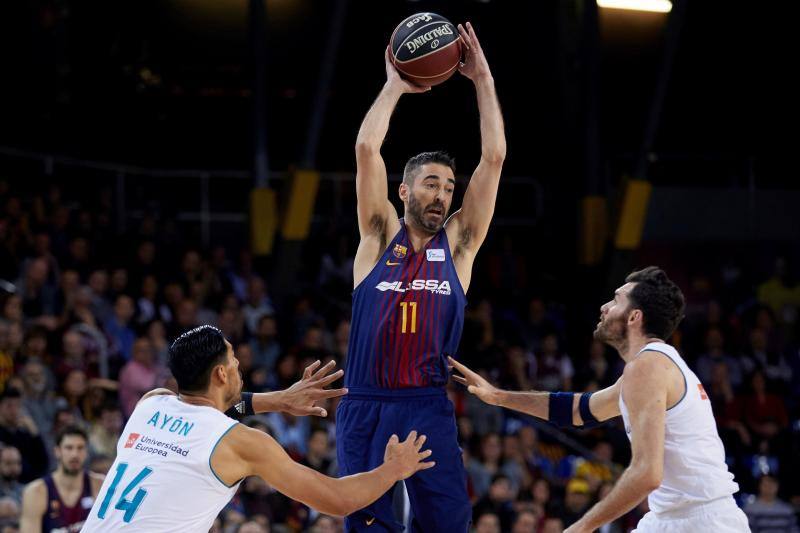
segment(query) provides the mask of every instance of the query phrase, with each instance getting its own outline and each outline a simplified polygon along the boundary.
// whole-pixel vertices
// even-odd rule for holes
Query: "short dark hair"
[[[643,314],[643,329],[646,334],[665,340],[671,336],[684,316],[685,304],[684,296],[678,286],[668,278],[663,270],[655,266],[650,266],[641,270],[630,273],[626,278],[625,282],[632,282],[636,284],[630,292],[628,297],[633,307],[641,310]]]
[[[0,394],[0,402],[1,402],[7,399],[22,399],[22,394],[20,390],[14,387],[6,387]]]
[[[85,429],[78,425],[73,424],[69,424],[60,429],[57,434],[55,442],[57,446],[60,446],[64,438],[68,436],[78,436],[83,438],[87,444],[89,440],[88,435]]]
[[[455,160],[447,153],[443,151],[434,151],[432,152],[424,152],[411,157],[406,164],[403,173],[403,183],[408,185],[412,184],[416,176],[417,169],[423,165],[430,163],[435,163],[447,166],[455,173],[456,171]]]
[[[179,336],[172,344],[169,349],[169,368],[176,380],[179,391],[192,392],[201,392],[207,390],[210,382],[210,377],[213,367],[224,362],[227,351],[224,335],[218,328],[208,325],[204,325],[188,331]]]

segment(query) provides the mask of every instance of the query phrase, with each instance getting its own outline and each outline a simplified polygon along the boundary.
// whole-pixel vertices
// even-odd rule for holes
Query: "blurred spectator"
[[[19,522],[21,510],[21,504],[15,499],[8,497],[0,497],[0,526],[5,528],[9,526],[13,527]]]
[[[29,261],[24,272],[24,276],[18,283],[22,299],[22,308],[25,315],[34,317],[51,316],[55,315],[56,307],[56,288],[48,282],[49,270],[48,261],[42,257]]]
[[[108,272],[104,269],[97,269],[90,274],[88,280],[88,286],[91,292],[91,311],[95,317],[111,317],[113,310],[108,295],[109,279]]]
[[[59,409],[68,410],[74,416],[74,423],[84,424],[87,412],[87,405],[88,379],[85,372],[76,369],[68,372],[62,383],[61,394],[56,403]]]
[[[515,515],[513,507],[513,502],[516,497],[516,494],[508,477],[503,474],[497,474],[492,477],[488,492],[474,506],[473,516],[476,517],[487,512],[495,514],[499,519],[502,531],[509,531],[512,525]]]
[[[100,456],[113,460],[116,456],[116,447],[123,428],[123,418],[122,413],[116,405],[110,404],[106,404],[101,408],[99,418],[92,423],[89,435],[90,452],[93,457]]]
[[[255,331],[250,343],[253,354],[255,365],[267,369],[268,372],[273,372],[278,359],[281,353],[281,349],[277,339],[277,323],[274,317],[268,314],[264,314],[259,317]]]
[[[22,502],[22,493],[24,486],[19,480],[22,473],[22,457],[19,450],[13,446],[3,446],[0,450],[0,497],[8,497],[14,499],[20,506]]]
[[[43,475],[47,471],[48,463],[48,458],[44,443],[41,438],[37,427],[31,418],[22,414],[22,404],[21,393],[15,389],[7,388],[0,396],[0,443],[17,448],[19,450],[24,450],[22,473],[19,478],[21,482],[25,483]]]
[[[724,351],[724,338],[722,332],[719,328],[712,327],[706,332],[705,341],[705,346],[706,350],[697,360],[695,370],[702,383],[707,386],[712,382],[712,375],[714,366],[719,363],[724,363],[727,368],[728,377],[733,388],[738,389],[743,380],[742,370],[738,360]]]
[[[21,373],[23,381],[23,407],[26,413],[31,416],[40,433],[50,432],[56,409],[52,378],[47,367],[38,359],[29,359],[22,368]]]
[[[548,391],[567,390],[572,390],[572,379],[574,375],[574,368],[568,355],[560,351],[558,337],[553,333],[549,333],[543,337],[540,350],[536,355],[536,361],[537,365],[535,373],[536,377],[536,389]]]
[[[530,511],[524,511],[517,514],[510,533],[536,533],[538,520],[536,514]]]
[[[549,517],[544,520],[544,522],[540,533],[563,533],[565,525],[561,519],[556,517]]]
[[[573,478],[568,483],[566,487],[563,508],[560,514],[564,527],[568,527],[574,523],[584,515],[591,505],[592,501],[589,482],[579,478]]]
[[[311,422],[309,417],[298,417],[282,412],[275,412],[267,414],[267,420],[270,427],[274,429],[276,438],[280,444],[296,457],[304,456],[308,450],[307,448],[310,435]]]
[[[784,405],[779,396],[766,391],[766,380],[763,372],[757,371],[751,376],[751,394],[742,400],[741,407],[743,418],[754,439],[768,442],[772,441],[783,431],[788,427],[788,417]]]
[[[782,385],[787,383],[791,378],[791,370],[782,354],[768,349],[767,339],[767,335],[764,329],[757,327],[751,330],[749,340],[750,340],[748,349],[743,356],[743,364],[745,371],[750,372],[757,370],[763,372],[765,377],[770,380]]]
[[[152,345],[149,339],[142,337],[135,340],[132,360],[125,365],[120,372],[119,379],[119,396],[123,414],[126,419],[130,416],[137,403],[143,394],[156,388],[158,379],[162,371],[157,365]]]
[[[259,318],[264,315],[274,315],[275,310],[269,297],[266,290],[266,284],[260,277],[252,276],[247,282],[247,290],[245,303],[242,310],[247,329],[251,334],[257,331]]]
[[[495,513],[487,511],[478,515],[475,521],[475,533],[501,533],[499,518]]]
[[[159,285],[156,277],[152,275],[148,275],[142,280],[140,290],[140,295],[136,303],[136,322],[139,324],[146,324],[152,321],[160,318],[158,295],[158,291]]]
[[[331,476],[335,476],[337,470],[332,451],[330,445],[328,431],[323,428],[318,428],[313,430],[309,439],[305,456],[301,463],[323,474]]]
[[[104,325],[105,331],[112,340],[113,351],[119,354],[124,361],[130,361],[132,353],[134,341],[136,337],[134,332],[130,325],[135,313],[134,302],[132,298],[121,293],[115,300],[113,310],[113,316],[106,321]]]
[[[778,499],[779,481],[771,475],[764,475],[758,481],[758,495],[755,500],[745,505],[744,510],[747,515],[752,533],[770,533],[775,532],[796,533],[800,532],[794,511],[790,505]]]

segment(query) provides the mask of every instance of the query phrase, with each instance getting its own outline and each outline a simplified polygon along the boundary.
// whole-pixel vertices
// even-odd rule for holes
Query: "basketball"
[[[437,14],[424,12],[412,15],[403,20],[395,29],[390,40],[391,60],[402,76],[416,85],[429,86],[437,85],[445,81],[455,73],[461,59],[462,45],[457,28],[449,20]]]

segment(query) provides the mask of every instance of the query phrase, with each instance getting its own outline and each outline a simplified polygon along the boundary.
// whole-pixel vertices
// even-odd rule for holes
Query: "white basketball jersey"
[[[718,434],[710,402],[699,380],[672,346],[655,341],[646,345],[639,353],[646,351],[657,351],[669,357],[678,367],[683,375],[686,387],[684,395],[678,403],[666,411],[663,478],[661,485],[648,496],[649,509],[656,513],[676,510],[689,505],[703,503],[733,494],[739,490],[738,484],[733,481],[733,475],[727,470],[724,448]],[[632,441],[637,438],[631,431],[629,416],[622,394],[619,395],[619,404],[628,438]]]
[[[171,395],[152,396],[139,403],[127,423],[117,445],[117,457],[106,477],[82,531],[89,532],[122,531],[155,532],[208,532],[216,516],[231,499],[239,485],[226,486],[211,468],[210,458],[219,440],[238,423],[212,407],[190,405]]]

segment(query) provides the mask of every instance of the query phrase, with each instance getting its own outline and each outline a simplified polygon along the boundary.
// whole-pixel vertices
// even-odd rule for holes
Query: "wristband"
[[[551,392],[549,395],[549,413],[548,420],[556,425],[560,427],[573,427],[573,418],[572,414],[574,393],[566,392]]]
[[[252,403],[253,393],[249,392],[242,392],[240,401],[226,411],[225,414],[230,417],[238,420],[244,417],[256,414],[253,409]]]
[[[589,403],[592,393],[590,392],[586,392],[581,395],[579,403],[579,409],[581,417],[583,421],[583,428],[592,428],[602,424],[591,412]]]

